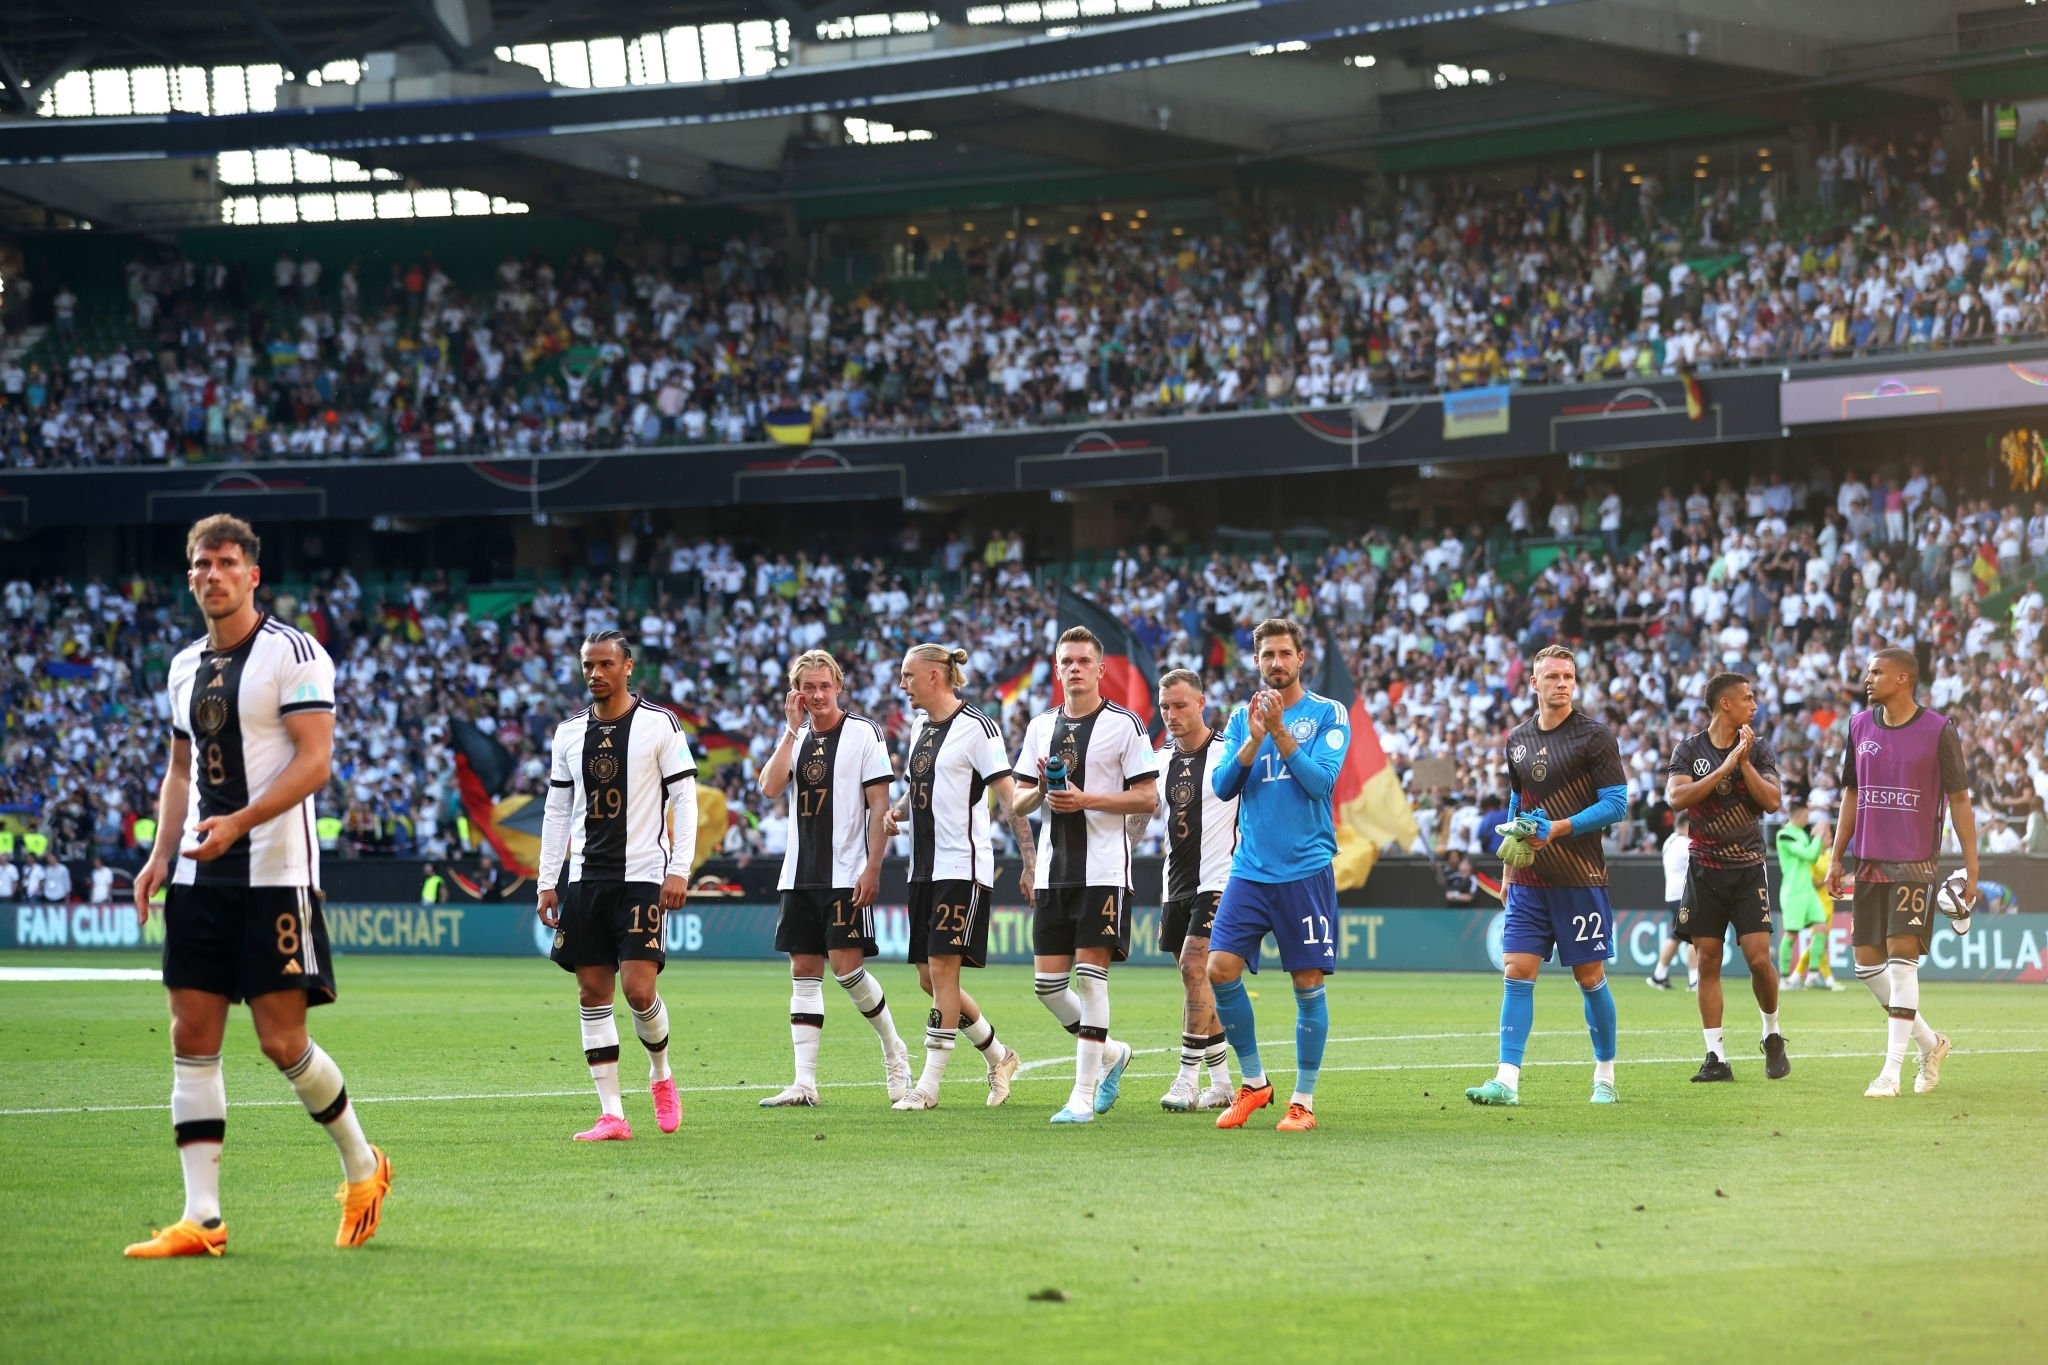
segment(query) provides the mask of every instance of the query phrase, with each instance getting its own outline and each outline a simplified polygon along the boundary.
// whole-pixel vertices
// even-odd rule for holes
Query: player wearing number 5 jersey
[[[1554,952],[1580,984],[1595,1060],[1592,1103],[1615,1103],[1616,1010],[1603,968],[1614,953],[1614,927],[1600,833],[1626,814],[1627,781],[1613,734],[1573,706],[1577,682],[1574,654],[1554,644],[1536,653],[1532,681],[1537,713],[1510,732],[1505,746],[1511,817],[1528,837],[1509,841],[1533,849],[1533,861],[1508,865],[1503,928],[1504,995],[1500,1016],[1500,1058],[1496,1078],[1465,1092],[1473,1104],[1517,1105],[1520,1070],[1533,1021],[1533,991],[1540,963]]]
[[[337,1145],[344,1173],[339,1247],[358,1247],[377,1231],[391,1165],[365,1138],[337,1065],[306,1034],[307,1007],[333,1002],[335,987],[321,914],[314,798],[330,778],[334,717],[334,668],[319,642],[271,617],[255,604],[260,540],[244,521],[217,514],[194,524],[186,544],[189,587],[207,622],[207,636],[179,652],[168,671],[173,744],[160,791],[157,840],[133,887],[138,919],[146,922],[152,898],[168,879],[162,977],[169,996],[174,1063],[171,1115],[184,1173],[185,1207],[181,1220],[126,1249],[131,1258],[221,1255],[227,1246],[218,1188],[227,1108],[220,1053],[230,1005],[247,1000],[262,1050],[289,1078],[300,1100]]]
[[[677,1130],[682,1110],[668,1062],[669,1018],[655,985],[664,964],[664,918],[685,903],[696,821],[695,763],[677,717],[628,690],[633,662],[629,643],[618,630],[599,630],[586,637],[579,661],[593,704],[560,723],[553,738],[550,783],[543,824],[537,912],[543,924],[556,929],[551,959],[577,977],[584,1053],[601,1102],[601,1118],[578,1141],[630,1140],[618,1079],[619,1039],[613,1004],[617,979],[623,981],[637,1036],[650,1057],[650,1088],[658,1125],[664,1134]],[[685,843],[680,853],[674,845],[677,830]]]
[[[1243,1074],[1236,1097],[1216,1121],[1219,1128],[1241,1128],[1253,1112],[1272,1104],[1273,1090],[1262,1069],[1253,1010],[1241,975],[1247,966],[1257,970],[1263,936],[1273,933],[1282,965],[1292,975],[1296,1002],[1297,1083],[1279,1131],[1314,1130],[1313,1097],[1328,1031],[1324,979],[1336,966],[1333,932],[1338,922],[1333,868],[1336,842],[1332,793],[1350,742],[1345,708],[1302,687],[1305,635],[1291,619],[1268,619],[1254,629],[1254,646],[1264,688],[1231,714],[1223,733],[1226,756],[1210,776],[1216,797],[1239,800],[1239,841],[1211,932],[1208,971],[1218,1017]]]

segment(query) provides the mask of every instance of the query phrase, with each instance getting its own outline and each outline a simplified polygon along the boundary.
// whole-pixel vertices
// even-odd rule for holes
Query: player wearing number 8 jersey
[[[1314,1130],[1313,1097],[1328,1031],[1324,978],[1336,968],[1333,930],[1338,921],[1333,867],[1336,842],[1332,793],[1349,745],[1348,714],[1343,707],[1302,687],[1306,636],[1293,620],[1271,618],[1254,628],[1254,642],[1263,688],[1231,715],[1224,729],[1225,758],[1210,777],[1217,797],[1238,800],[1240,838],[1211,932],[1208,971],[1218,1017],[1243,1074],[1236,1097],[1216,1121],[1219,1128],[1241,1128],[1253,1112],[1272,1103],[1273,1089],[1262,1071],[1254,1014],[1242,975],[1247,966],[1257,970],[1263,937],[1273,933],[1282,965],[1293,977],[1296,1006],[1297,1082],[1279,1131]]]
[[[897,1033],[881,986],[863,964],[877,953],[872,917],[887,840],[886,811],[893,772],[879,726],[841,709],[842,670],[830,653],[811,649],[790,665],[783,736],[760,774],[759,786],[768,800],[787,795],[790,834],[778,883],[781,899],[775,946],[791,958],[790,1026],[797,1065],[794,1085],[760,1102],[762,1108],[815,1107],[817,1055],[824,1022],[823,971],[829,959],[835,978],[880,1037],[890,1102],[903,1099],[911,1085],[907,1052]]]
[[[1595,1059],[1593,1103],[1615,1102],[1616,1011],[1603,966],[1614,954],[1614,928],[1600,834],[1625,815],[1627,786],[1616,740],[1607,728],[1573,707],[1577,680],[1574,654],[1555,644],[1537,652],[1531,676],[1537,713],[1508,734],[1505,758],[1510,795],[1509,816],[1530,833],[1525,841],[1534,859],[1507,867],[1502,946],[1504,980],[1497,1077],[1466,1091],[1468,1099],[1479,1105],[1517,1105],[1520,1070],[1533,1021],[1533,991],[1540,964],[1554,952],[1579,983]]]
[[[177,654],[168,673],[173,740],[158,804],[159,835],[133,890],[139,920],[146,922],[153,895],[168,880],[162,977],[169,996],[174,1063],[171,1112],[186,1184],[182,1219],[125,1251],[132,1258],[222,1255],[228,1238],[220,1212],[219,1176],[227,1113],[220,1053],[230,1004],[247,1000],[263,1052],[284,1072],[307,1110],[336,1143],[344,1170],[343,1215],[337,1246],[358,1247],[377,1231],[391,1165],[365,1138],[337,1065],[307,1036],[306,1010],[336,998],[320,904],[314,797],[330,778],[334,717],[334,666],[317,641],[271,617],[255,604],[260,541],[246,522],[220,514],[194,524],[187,541],[188,585],[207,622],[207,636]]]
[[[551,959],[577,977],[583,1048],[601,1104],[600,1120],[575,1138],[586,1141],[631,1139],[618,1081],[619,1040],[613,1002],[617,982],[622,979],[638,1037],[650,1058],[650,1088],[660,1131],[674,1132],[682,1110],[668,1062],[669,1018],[655,983],[665,963],[663,932],[666,913],[684,906],[696,822],[695,763],[679,721],[670,711],[639,699],[628,689],[633,662],[629,644],[618,630],[599,630],[586,637],[579,659],[593,705],[561,722],[553,737],[550,782],[543,824],[537,912],[543,924],[556,929]],[[674,846],[678,829],[685,847]]]

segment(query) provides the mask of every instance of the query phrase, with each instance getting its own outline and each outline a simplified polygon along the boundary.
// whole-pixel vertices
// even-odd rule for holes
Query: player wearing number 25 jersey
[[[684,905],[696,826],[695,763],[680,723],[670,711],[639,699],[628,689],[633,662],[628,642],[617,630],[600,630],[586,637],[579,660],[593,703],[556,728],[538,874],[540,919],[556,929],[551,958],[577,977],[583,1048],[602,1105],[599,1123],[576,1138],[591,1141],[630,1139],[618,1082],[619,1040],[613,1004],[617,982],[622,978],[637,1033],[650,1058],[650,1088],[660,1131],[674,1132],[682,1112],[667,1058],[669,1020],[655,982],[665,963],[663,932],[666,913]],[[566,899],[556,888],[566,875]]]
[[[1614,1103],[1615,1006],[1603,969],[1613,955],[1614,927],[1600,833],[1625,815],[1627,785],[1616,742],[1610,730],[1573,707],[1577,679],[1574,655],[1556,644],[1537,652],[1532,678],[1537,714],[1511,731],[1505,747],[1511,818],[1529,832],[1534,861],[1508,866],[1501,946],[1505,980],[1500,1022],[1500,1061],[1495,1079],[1465,1092],[1475,1105],[1517,1105],[1520,1069],[1533,1020],[1533,990],[1540,963],[1554,953],[1580,983],[1595,1059],[1593,1103]]]

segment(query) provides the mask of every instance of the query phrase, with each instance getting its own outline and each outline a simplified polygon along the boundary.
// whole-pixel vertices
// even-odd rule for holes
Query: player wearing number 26
[[[133,889],[139,919],[146,920],[153,895],[168,881],[162,981],[169,992],[174,1063],[171,1117],[184,1171],[185,1205],[181,1219],[125,1252],[144,1259],[223,1254],[228,1236],[220,1209],[219,1176],[227,1113],[220,1054],[230,1005],[247,1000],[263,1052],[284,1072],[308,1111],[336,1143],[344,1170],[343,1215],[337,1246],[357,1247],[374,1235],[391,1178],[390,1164],[366,1141],[337,1066],[306,1034],[307,1008],[333,1002],[335,987],[319,901],[319,851],[314,837],[315,795],[329,781],[334,727],[334,667],[319,642],[267,614],[255,602],[261,541],[244,521],[217,514],[194,524],[186,544],[189,588],[207,623],[207,635],[178,653],[168,673],[173,742],[158,801],[159,838]]]
[[[616,630],[592,631],[581,647],[580,664],[593,704],[561,722],[553,736],[550,781],[543,823],[537,910],[541,923],[556,930],[550,957],[577,979],[583,1048],[601,1103],[600,1120],[577,1140],[630,1140],[618,1082],[619,1038],[613,1003],[616,981],[622,978],[637,1036],[650,1057],[650,1091],[658,1125],[665,1134],[678,1128],[682,1109],[668,1063],[669,1018],[655,983],[665,963],[664,915],[685,905],[696,823],[695,762],[676,716],[629,691],[633,661],[628,641]],[[566,869],[567,897],[557,886]],[[674,840],[679,830],[685,843],[679,853]]]
[[[1349,745],[1348,714],[1339,703],[1306,690],[1301,681],[1306,663],[1304,631],[1291,620],[1271,618],[1254,629],[1256,659],[1264,687],[1231,714],[1224,728],[1222,757],[1210,778],[1218,798],[1239,800],[1239,843],[1211,931],[1208,970],[1218,1017],[1243,1074],[1236,1098],[1217,1119],[1217,1127],[1238,1128],[1274,1098],[1260,1060],[1253,1009],[1241,974],[1248,965],[1256,972],[1263,937],[1272,932],[1283,967],[1292,975],[1297,1006],[1295,1090],[1278,1130],[1303,1132],[1314,1128],[1313,1096],[1329,1028],[1324,979],[1337,966],[1333,935],[1338,922],[1333,866],[1336,842],[1332,793]]]
[[[1625,815],[1627,786],[1617,744],[1610,730],[1574,708],[1577,680],[1574,654],[1556,644],[1537,651],[1532,672],[1536,714],[1509,733],[1505,753],[1511,820],[1526,831],[1534,860],[1508,865],[1502,945],[1505,980],[1500,1022],[1500,1056],[1496,1078],[1465,1092],[1473,1104],[1517,1105],[1521,1065],[1533,1021],[1533,991],[1540,963],[1554,952],[1580,984],[1595,1060],[1593,1103],[1615,1102],[1616,1011],[1603,968],[1614,953],[1614,928],[1600,833]]]

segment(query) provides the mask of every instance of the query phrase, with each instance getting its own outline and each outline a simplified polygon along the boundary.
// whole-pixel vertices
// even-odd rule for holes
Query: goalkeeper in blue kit
[[[1208,965],[1218,1018],[1241,1066],[1242,1082],[1233,1102],[1216,1120],[1219,1128],[1238,1128],[1274,1098],[1259,1055],[1254,1013],[1241,975],[1247,966],[1257,972],[1264,936],[1273,934],[1283,968],[1292,975],[1297,1008],[1295,1089],[1278,1131],[1314,1130],[1313,1097],[1329,1027],[1324,980],[1337,967],[1334,934],[1338,919],[1333,865],[1336,843],[1332,796],[1350,740],[1346,707],[1302,687],[1305,635],[1292,620],[1270,619],[1255,627],[1254,646],[1264,688],[1230,715],[1223,734],[1225,754],[1210,778],[1218,798],[1239,800],[1238,839],[1230,876],[1212,924]]]
[[[1534,987],[1540,963],[1555,953],[1579,983],[1595,1060],[1592,1103],[1615,1103],[1616,1011],[1604,966],[1614,955],[1615,934],[1600,834],[1626,814],[1627,780],[1612,732],[1573,707],[1577,681],[1574,655],[1555,644],[1537,652],[1532,673],[1537,713],[1512,731],[1506,740],[1512,831],[1501,847],[1506,873],[1499,1067],[1495,1078],[1465,1092],[1478,1105],[1516,1105],[1525,1050],[1533,1023]]]

